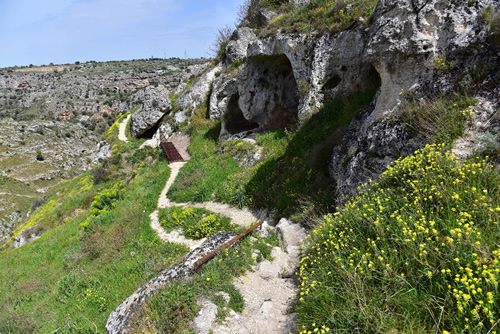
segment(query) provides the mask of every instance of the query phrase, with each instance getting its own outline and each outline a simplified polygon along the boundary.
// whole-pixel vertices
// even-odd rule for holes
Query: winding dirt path
[[[150,214],[151,223],[151,227],[156,231],[160,239],[166,242],[180,243],[185,245],[191,249],[193,249],[201,245],[201,243],[206,239],[194,240],[188,239],[181,235],[179,231],[175,230],[168,233],[161,227],[158,217],[159,209],[177,206],[169,201],[166,195],[169,189],[175,180],[178,174],[180,169],[186,162],[176,162],[168,165],[171,169],[171,173],[169,178],[159,197],[158,201],[157,210]]]
[[[17,194],[5,192],[0,192],[0,196],[6,195],[9,196],[26,197],[27,198],[34,198],[37,196],[29,195]]]
[[[128,115],[120,124],[119,127],[119,131],[118,136],[119,140],[123,141],[124,142],[128,142],[128,139],[126,135],[126,127],[131,116],[132,115]]]
[[[289,232],[284,231],[285,227],[280,231],[281,222],[275,228],[266,223],[264,229],[275,230],[281,234],[284,249],[275,246],[272,252],[273,262],[266,260],[256,265],[253,270],[245,275],[236,279],[234,283],[243,296],[245,303],[245,307],[242,313],[238,314],[231,310],[228,318],[221,324],[216,324],[216,314],[217,308],[211,301],[207,301],[194,322],[198,333],[213,333],[224,334],[243,333],[274,333],[279,334],[288,333],[294,330],[294,315],[288,314],[298,288],[291,276],[298,264],[300,253],[299,239],[286,237]],[[231,218],[232,222],[242,226],[249,226],[260,218],[247,209],[237,209],[226,204],[214,202],[192,203],[181,203],[171,202],[167,196],[168,191],[186,162],[170,163],[171,173],[158,199],[157,210],[150,214],[151,226],[162,241],[184,244],[191,249],[198,247],[206,239],[198,240],[190,240],[181,235],[178,229],[168,233],[160,225],[158,217],[159,209],[173,207],[185,207],[203,208],[224,216]],[[125,127],[127,119],[120,124],[120,134]],[[204,323],[200,327],[199,322]]]

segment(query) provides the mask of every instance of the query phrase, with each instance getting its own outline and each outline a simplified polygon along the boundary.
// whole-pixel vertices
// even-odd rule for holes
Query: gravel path
[[[285,222],[273,227],[264,222],[264,229],[276,230],[280,236],[283,249],[279,247],[273,248],[272,254],[273,262],[266,260],[253,267],[254,271],[236,279],[235,284],[245,300],[245,306],[242,313],[238,314],[231,310],[228,318],[221,324],[215,323],[217,308],[210,300],[205,300],[202,309],[194,322],[198,333],[209,333],[228,334],[239,333],[244,334],[251,333],[284,334],[294,331],[294,315],[288,314],[298,289],[292,277],[299,262],[300,250],[300,242],[305,236],[305,232],[302,228],[283,219]],[[213,202],[193,203],[179,203],[171,202],[167,197],[168,191],[174,182],[180,170],[186,162],[170,163],[171,173],[158,199],[157,210],[150,214],[151,226],[157,233],[159,238],[164,241],[183,244],[193,249],[199,246],[205,239],[199,240],[191,240],[186,238],[177,230],[168,233],[161,227],[158,217],[158,209],[172,207],[186,207],[203,208],[231,218],[232,222],[242,226],[248,226],[256,222],[259,217],[247,209],[237,209],[226,204]],[[182,138],[182,149],[185,154],[187,145]],[[120,134],[122,127],[125,121],[120,124]]]
[[[185,164],[187,162],[177,162],[169,164],[171,171],[170,176],[158,199],[158,209],[173,207],[181,207],[185,208],[190,207],[199,208],[203,208],[230,218],[233,222],[242,226],[248,226],[258,220],[258,217],[247,209],[241,210],[225,204],[212,202],[196,203],[179,203],[171,202],[167,197],[167,193],[174,182],[180,170]],[[205,239],[197,240],[192,240],[184,238],[179,231],[175,230],[169,233],[164,230],[161,226],[158,219],[158,210],[157,210],[150,214],[152,228],[158,233],[159,238],[166,242],[175,242],[183,244],[193,249],[199,246]]]
[[[129,115],[120,123],[119,128],[119,132],[118,136],[119,140],[126,142],[128,142],[128,139],[126,135],[126,127],[131,116],[132,115]]]
[[[235,285],[244,298],[245,306],[242,313],[238,314],[231,310],[230,315],[222,324],[212,323],[211,328],[200,328],[198,333],[208,333],[221,334],[251,333],[282,334],[287,334],[294,331],[294,316],[289,314],[290,309],[298,289],[293,279],[281,277],[286,268],[294,268],[298,262],[298,257],[294,254],[288,254],[279,247],[274,247],[272,253],[273,261],[263,261],[254,268],[255,272],[250,272],[236,280]]]
[[[179,231],[175,230],[168,233],[161,226],[159,222],[158,215],[159,210],[157,210],[150,214],[151,223],[151,227],[156,231],[160,239],[166,242],[170,242],[183,244],[192,249],[193,249],[201,245],[201,243],[206,239],[194,240],[188,239],[181,235]],[[171,207],[176,205],[170,202],[166,196],[169,189],[175,180],[178,174],[180,169],[186,162],[176,162],[169,164],[171,171],[170,176],[158,199],[158,209]]]

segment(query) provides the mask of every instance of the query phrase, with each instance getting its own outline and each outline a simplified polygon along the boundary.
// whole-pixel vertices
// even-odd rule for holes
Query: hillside
[[[111,126],[102,132],[100,140],[110,153],[95,167],[48,190],[45,201],[15,230],[0,251],[0,332],[217,333],[496,333],[500,324],[500,230],[498,226],[500,215],[500,76],[495,65],[499,61],[500,9],[495,1],[388,0],[316,1],[247,0],[241,10],[241,22],[231,34],[221,34],[218,55],[210,65],[190,64],[200,70],[182,85],[172,90],[166,81],[148,83],[140,90],[141,104],[134,103],[133,96],[95,95],[120,111],[107,117]],[[103,75],[101,67],[120,68],[119,92],[129,81],[127,65],[86,63],[89,77]],[[183,161],[167,161],[160,142],[169,142],[180,151]],[[262,224],[229,248],[218,249],[256,223]],[[24,246],[15,248],[15,237],[33,235]],[[171,73],[161,71],[159,80],[169,80]],[[15,75],[41,75],[25,69]]]
[[[114,121],[115,116],[143,105],[145,87],[152,86],[168,86],[167,94],[174,95],[184,89],[192,79],[201,73],[208,65],[205,59],[194,60],[174,58],[107,62],[103,63],[91,62],[64,65],[0,69],[0,147],[2,152],[0,158],[1,181],[0,194],[0,245],[37,205],[31,205],[43,201],[49,188],[95,167],[109,152],[109,146],[100,142],[100,136]],[[19,239],[17,244],[22,244],[24,239]]]

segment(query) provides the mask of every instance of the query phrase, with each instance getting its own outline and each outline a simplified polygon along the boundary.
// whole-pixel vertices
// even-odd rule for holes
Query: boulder
[[[240,27],[234,31],[226,47],[226,56],[229,62],[231,63],[240,59],[247,57],[247,49],[249,44],[257,39],[255,34],[250,27]]]
[[[134,138],[138,138],[150,129],[154,127],[171,108],[171,104],[167,88],[164,86],[153,87],[155,86],[149,86],[145,89],[133,95],[135,98],[143,101],[142,108],[131,115],[131,134]]]
[[[196,333],[203,334],[209,334],[211,331],[212,324],[215,322],[218,310],[217,305],[206,299],[202,299],[204,300],[198,301],[198,306],[202,307],[198,314],[195,318],[193,322],[196,329],[197,329]]]
[[[283,217],[276,226],[276,229],[282,248],[286,250],[289,254],[299,252],[300,254],[300,245],[307,235],[304,227],[299,224],[294,223],[290,221]]]
[[[105,141],[100,141],[97,146],[97,152],[96,154],[94,163],[98,164],[111,157],[112,155],[111,145],[109,144]]]

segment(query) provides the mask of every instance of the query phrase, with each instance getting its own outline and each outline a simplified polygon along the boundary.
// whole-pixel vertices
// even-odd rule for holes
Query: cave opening
[[[228,103],[227,111],[224,118],[226,129],[229,133],[234,134],[253,130],[259,127],[259,124],[249,121],[244,117],[243,113],[238,104],[239,97],[238,93],[232,95]]]
[[[298,123],[298,109],[300,101],[300,95],[297,82],[293,70],[292,65],[287,56],[283,54],[268,56],[261,55],[249,58],[248,63],[248,71],[249,83],[240,94],[241,97],[240,104],[248,118],[249,122],[256,122],[259,126],[259,130],[266,131],[285,127]]]

